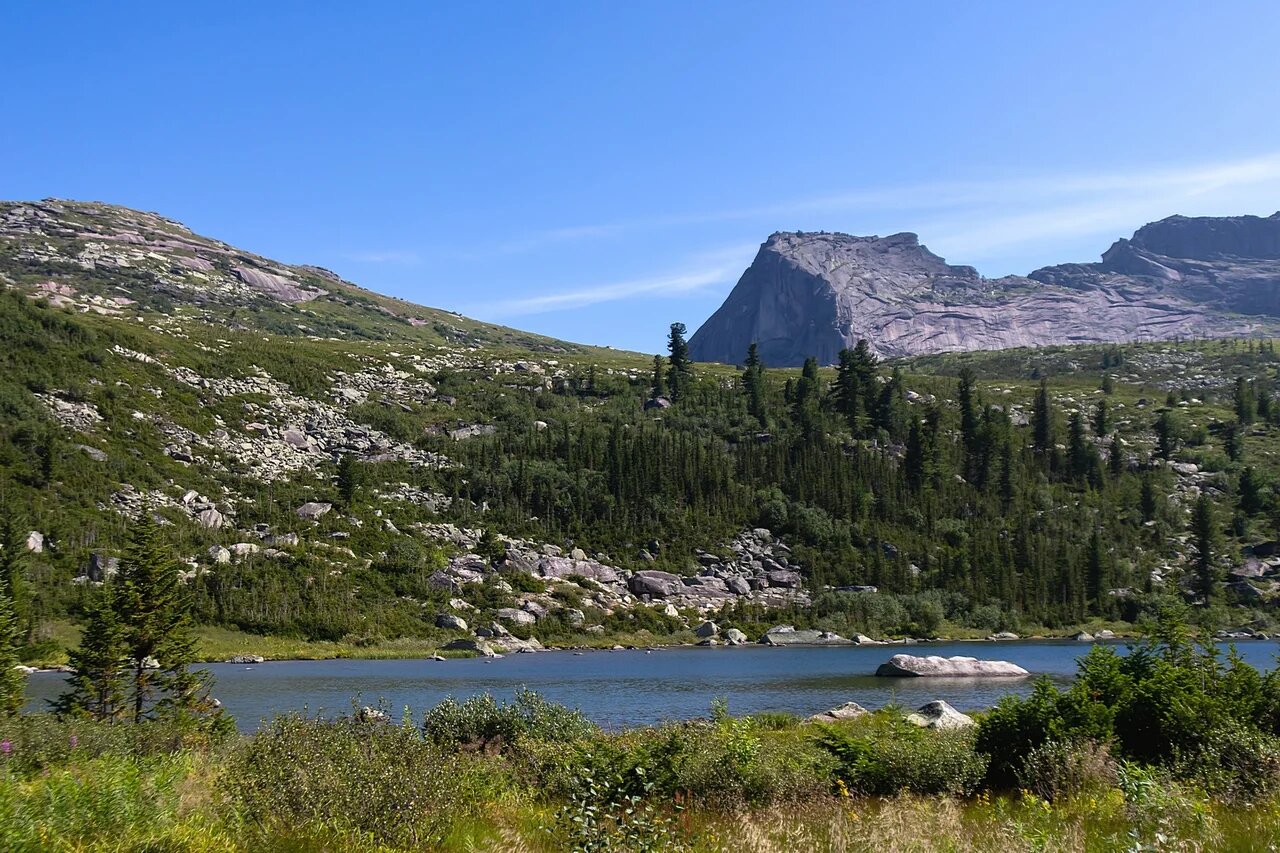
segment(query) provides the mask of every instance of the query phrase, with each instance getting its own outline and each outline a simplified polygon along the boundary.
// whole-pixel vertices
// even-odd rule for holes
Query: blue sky
[[[695,328],[719,305],[766,236],[774,230],[915,231],[936,252],[993,276],[1062,261],[1090,260],[1145,221],[1171,214],[1273,213],[1280,204],[1280,2],[982,2],[970,3],[567,2],[493,3],[8,3],[0,7],[0,199],[59,197],[108,201],[164,213],[203,233],[281,260],[325,265],[372,289],[567,339],[656,352],[673,319]]]

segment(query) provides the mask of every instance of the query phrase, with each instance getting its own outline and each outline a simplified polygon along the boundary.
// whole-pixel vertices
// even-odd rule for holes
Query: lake
[[[990,707],[1004,695],[1029,693],[1033,679],[878,678],[873,675],[876,667],[898,653],[1008,660],[1065,685],[1071,683],[1078,657],[1088,652],[1089,645],[1068,641],[1006,641],[942,643],[867,647],[686,647],[645,650],[572,652],[564,651],[508,655],[500,659],[279,661],[253,665],[210,664],[217,696],[245,732],[255,730],[261,721],[288,709],[327,714],[350,712],[353,703],[385,706],[397,720],[406,704],[418,721],[423,711],[448,696],[462,698],[485,691],[506,699],[522,686],[534,689],[551,701],[578,708],[603,727],[612,728],[708,716],[713,699],[725,698],[733,715],[775,710],[808,716],[852,700],[872,709],[894,702],[913,709],[933,699],[944,699],[963,711]],[[38,672],[29,678],[30,709],[40,708],[62,690],[62,674]],[[1244,659],[1259,669],[1273,669],[1280,644],[1275,641],[1245,641],[1236,644]]]

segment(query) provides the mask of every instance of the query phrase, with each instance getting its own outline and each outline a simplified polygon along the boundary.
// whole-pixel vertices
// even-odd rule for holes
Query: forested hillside
[[[837,369],[776,370],[745,352],[745,370],[689,363],[682,325],[672,326],[669,351],[656,358],[558,343],[406,307],[382,310],[343,283],[246,255],[271,275],[333,288],[299,303],[224,286],[207,299],[194,272],[207,248],[187,231],[175,250],[127,216],[132,235],[120,257],[74,231],[48,243],[16,231],[0,242],[5,289],[0,300],[0,461],[6,576],[11,578],[28,660],[56,660],[112,568],[132,519],[158,517],[211,656],[230,648],[306,653],[265,639],[327,643],[326,653],[427,651],[451,643],[464,649],[687,640],[705,618],[750,640],[777,623],[876,637],[1122,628],[1173,599],[1188,601],[1212,627],[1270,630],[1280,545],[1273,544],[1280,420],[1273,342],[1240,340],[1008,350],[879,362],[865,345],[843,352]]]

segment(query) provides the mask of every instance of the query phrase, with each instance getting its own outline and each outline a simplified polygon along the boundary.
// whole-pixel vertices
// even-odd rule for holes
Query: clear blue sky
[[[1116,237],[1165,214],[1271,213],[1280,207],[1280,10],[1278,2],[747,2],[541,2],[493,3],[6,3],[0,10],[0,199],[91,198],[162,212],[204,233],[281,260],[321,264],[378,291],[569,339],[656,352],[673,319],[695,328],[717,307],[765,237],[774,230],[916,231],[934,251],[993,276],[1066,260],[1093,260]]]

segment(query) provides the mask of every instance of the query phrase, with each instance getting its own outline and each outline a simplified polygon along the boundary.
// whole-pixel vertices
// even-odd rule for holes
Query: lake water
[[[214,693],[246,732],[281,711],[298,710],[327,714],[350,712],[353,703],[384,705],[397,720],[406,704],[418,720],[424,710],[450,695],[461,699],[484,691],[507,699],[520,687],[535,689],[549,700],[583,710],[591,719],[608,728],[708,716],[713,699],[726,698],[734,715],[777,710],[806,716],[853,700],[871,709],[893,702],[912,708],[940,698],[963,710],[987,708],[1009,693],[1029,693],[1033,679],[877,678],[872,673],[896,653],[954,655],[1011,661],[1065,685],[1076,672],[1076,658],[1088,652],[1089,645],[1066,641],[1006,641],[870,647],[702,647],[641,650],[512,654],[499,659],[279,661],[255,665],[208,664],[215,678]],[[63,675],[39,672],[29,677],[30,708],[41,707],[61,691]],[[1243,657],[1256,668],[1273,669],[1280,646],[1276,641],[1249,641],[1236,644]]]

